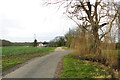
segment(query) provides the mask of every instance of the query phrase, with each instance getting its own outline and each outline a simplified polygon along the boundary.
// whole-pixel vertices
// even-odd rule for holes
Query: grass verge
[[[2,58],[2,72],[6,71],[7,70],[18,65],[17,65],[25,62],[35,57],[42,56],[48,54],[48,53],[53,52],[56,47],[50,47],[49,49],[45,49],[46,51],[40,51],[36,53],[30,53],[28,54],[29,53],[17,54],[17,55],[7,56],[7,57],[4,57]],[[44,49],[44,48],[43,48]],[[42,50],[42,49],[41,50]]]
[[[100,64],[96,64],[91,62],[85,61],[84,61],[77,59],[73,58],[74,54],[72,54],[74,53],[70,54],[64,58],[64,60],[63,65],[64,63],[63,69],[64,69],[62,73],[60,75],[61,78],[82,78],[86,80],[87,77],[87,79],[88,80],[88,78],[112,78],[113,77],[113,73],[108,69],[105,69],[101,67],[100,68]]]

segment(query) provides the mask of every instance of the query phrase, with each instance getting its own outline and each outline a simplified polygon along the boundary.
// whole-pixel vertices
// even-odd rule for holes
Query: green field
[[[57,47],[42,47],[44,48],[34,47],[20,46],[12,46],[8,47],[3,47],[2,50],[2,70],[4,71],[8,70],[8,69],[13,67],[19,64],[24,63],[24,62],[33,58],[39,56],[45,55],[53,51],[55,51],[53,50]]]
[[[104,67],[100,67],[101,64],[94,63],[86,61],[84,61],[77,59],[73,58],[74,55],[73,54],[69,54],[68,56],[64,58],[64,60],[63,65],[64,63],[63,70],[64,68],[63,72],[62,72],[60,77],[63,78],[83,78],[83,80],[89,80],[91,78],[109,78],[113,77],[113,73],[108,70],[109,69]]]
[[[42,48],[36,47],[34,49],[34,47],[20,46],[13,46],[9,47],[3,47],[2,50],[2,57],[10,56],[24,54],[29,54],[33,53],[46,52],[54,48],[52,47],[46,47]]]

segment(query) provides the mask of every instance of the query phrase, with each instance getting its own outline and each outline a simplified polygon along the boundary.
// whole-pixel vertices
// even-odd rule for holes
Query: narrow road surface
[[[57,48],[56,48],[54,52],[51,52],[51,53],[41,57],[38,57],[29,61],[28,62],[28,63],[12,72],[4,76],[3,78],[53,78],[55,73],[55,71],[57,67],[58,62],[67,54],[71,53],[73,51],[68,50],[64,50],[59,47]]]

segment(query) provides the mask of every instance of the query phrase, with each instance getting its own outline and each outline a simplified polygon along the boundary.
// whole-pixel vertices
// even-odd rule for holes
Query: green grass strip
[[[73,54],[69,54],[69,56],[65,57],[64,60],[64,67],[63,65],[64,70],[61,74],[61,78],[82,78],[86,79],[87,78],[87,80],[88,80],[88,78],[110,78],[113,76],[111,75],[112,73],[108,71],[110,70],[106,70],[100,67],[96,64],[91,63],[87,61],[83,61],[76,59],[75,59],[70,56],[73,56]]]

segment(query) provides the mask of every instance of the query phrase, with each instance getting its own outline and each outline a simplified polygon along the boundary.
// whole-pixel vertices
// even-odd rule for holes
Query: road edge
[[[2,77],[3,77],[8,74],[14,71],[23,66],[27,64],[31,61],[37,58],[39,58],[50,54],[55,51],[56,48],[55,47],[54,51],[50,52],[47,54],[35,57],[31,59],[26,61],[23,63],[21,63],[7,70],[3,72],[2,73]]]

